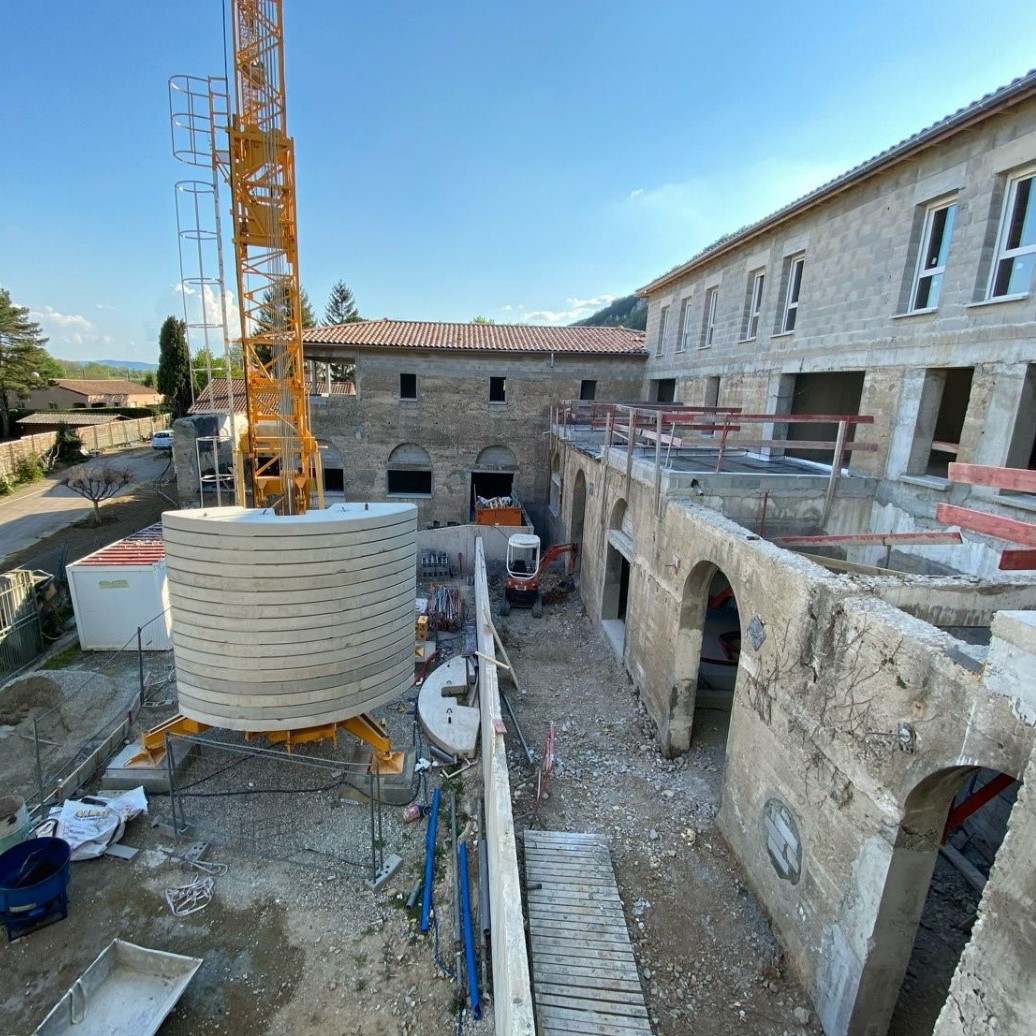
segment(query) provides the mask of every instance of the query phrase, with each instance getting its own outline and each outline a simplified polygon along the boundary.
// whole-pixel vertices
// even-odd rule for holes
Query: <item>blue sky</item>
[[[1004,0],[981,19],[973,2],[916,5],[880,0],[862,5],[670,2],[428,2],[284,0],[289,129],[296,141],[302,280],[318,314],[335,279],[347,280],[364,315],[415,319],[571,322],[614,296],[630,292],[719,236],[765,214],[896,141],[1023,73],[1036,63],[1036,4]],[[158,327],[168,313],[181,314],[173,184],[197,174],[171,157],[166,83],[170,74],[221,74],[223,49],[220,0],[56,0],[4,5],[5,59],[2,67],[4,156],[0,164],[0,283],[41,320],[55,356],[155,360]]]

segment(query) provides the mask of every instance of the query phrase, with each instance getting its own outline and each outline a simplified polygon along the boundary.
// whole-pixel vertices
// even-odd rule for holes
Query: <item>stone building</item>
[[[341,395],[332,381],[314,380],[316,394],[310,396],[312,429],[321,443],[327,489],[344,491],[348,499],[404,499],[418,504],[420,524],[470,521],[476,496],[516,495],[536,522],[545,520],[550,481],[547,445],[551,408],[563,399],[622,400],[639,395],[646,357],[643,333],[622,328],[538,326],[374,320],[306,329],[303,343],[307,360],[328,369],[351,369],[356,392]]]
[[[145,385],[123,379],[56,379],[30,393],[24,405],[29,410],[60,410],[96,407],[142,407],[162,404],[163,398],[161,393]]]
[[[927,1023],[937,1034],[1030,1033],[1036,1012],[1036,881],[1029,857],[1036,824],[1036,557],[1035,495],[1036,365],[1036,74],[1030,74],[918,134],[754,225],[738,231],[648,284],[647,359],[640,403],[608,408],[573,401],[552,428],[551,466],[558,474],[553,535],[582,541],[580,591],[589,613],[600,621],[670,756],[688,751],[701,703],[729,708],[720,826],[830,1034],[884,1034],[895,1013],[922,916],[937,941],[961,940],[936,988],[941,1012]],[[928,894],[937,862],[982,891],[976,914],[952,931]]]

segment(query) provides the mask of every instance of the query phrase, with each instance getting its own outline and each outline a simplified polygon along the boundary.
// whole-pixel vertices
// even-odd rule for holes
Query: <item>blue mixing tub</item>
[[[0,920],[4,924],[9,941],[50,920],[67,917],[67,887],[70,875],[70,845],[60,838],[46,837],[26,840],[0,854]]]

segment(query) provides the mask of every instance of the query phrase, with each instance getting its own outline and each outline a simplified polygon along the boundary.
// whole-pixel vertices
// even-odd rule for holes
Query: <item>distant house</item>
[[[246,413],[245,390],[245,382],[243,378],[232,378],[232,389],[228,387],[228,381],[224,376],[213,379],[197,396],[189,411],[190,414],[200,414],[212,412],[228,413],[231,390],[233,395],[233,409],[236,414],[242,415]],[[311,395],[355,395],[355,386],[350,382],[326,382],[322,380],[312,380],[309,387]]]
[[[28,415],[18,420],[17,425],[22,434],[39,434],[56,431],[62,423],[74,431],[80,431],[85,428],[99,427],[123,421],[119,414],[48,411]]]
[[[142,407],[160,404],[163,398],[161,392],[142,384],[123,379],[56,379],[44,387],[32,392],[25,403],[26,408],[37,411],[108,407]]]

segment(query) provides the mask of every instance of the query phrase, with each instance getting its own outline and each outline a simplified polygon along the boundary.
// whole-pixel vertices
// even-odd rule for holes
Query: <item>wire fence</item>
[[[145,622],[119,649],[102,654],[84,655],[67,667],[41,668],[9,683],[0,699],[0,722],[14,727],[4,742],[0,776],[5,786],[20,794],[42,814],[49,805],[62,802],[81,788],[129,737],[142,704],[148,706],[172,705],[176,696],[171,693],[172,651],[145,651],[149,627],[165,622],[165,611]],[[166,687],[167,702],[159,697]]]
[[[247,735],[215,730],[201,735],[166,735],[166,749],[170,821],[175,833],[218,844],[262,858],[309,866],[328,871],[362,871],[372,880],[384,864],[384,827],[381,780],[366,764],[263,747],[244,742]]]

